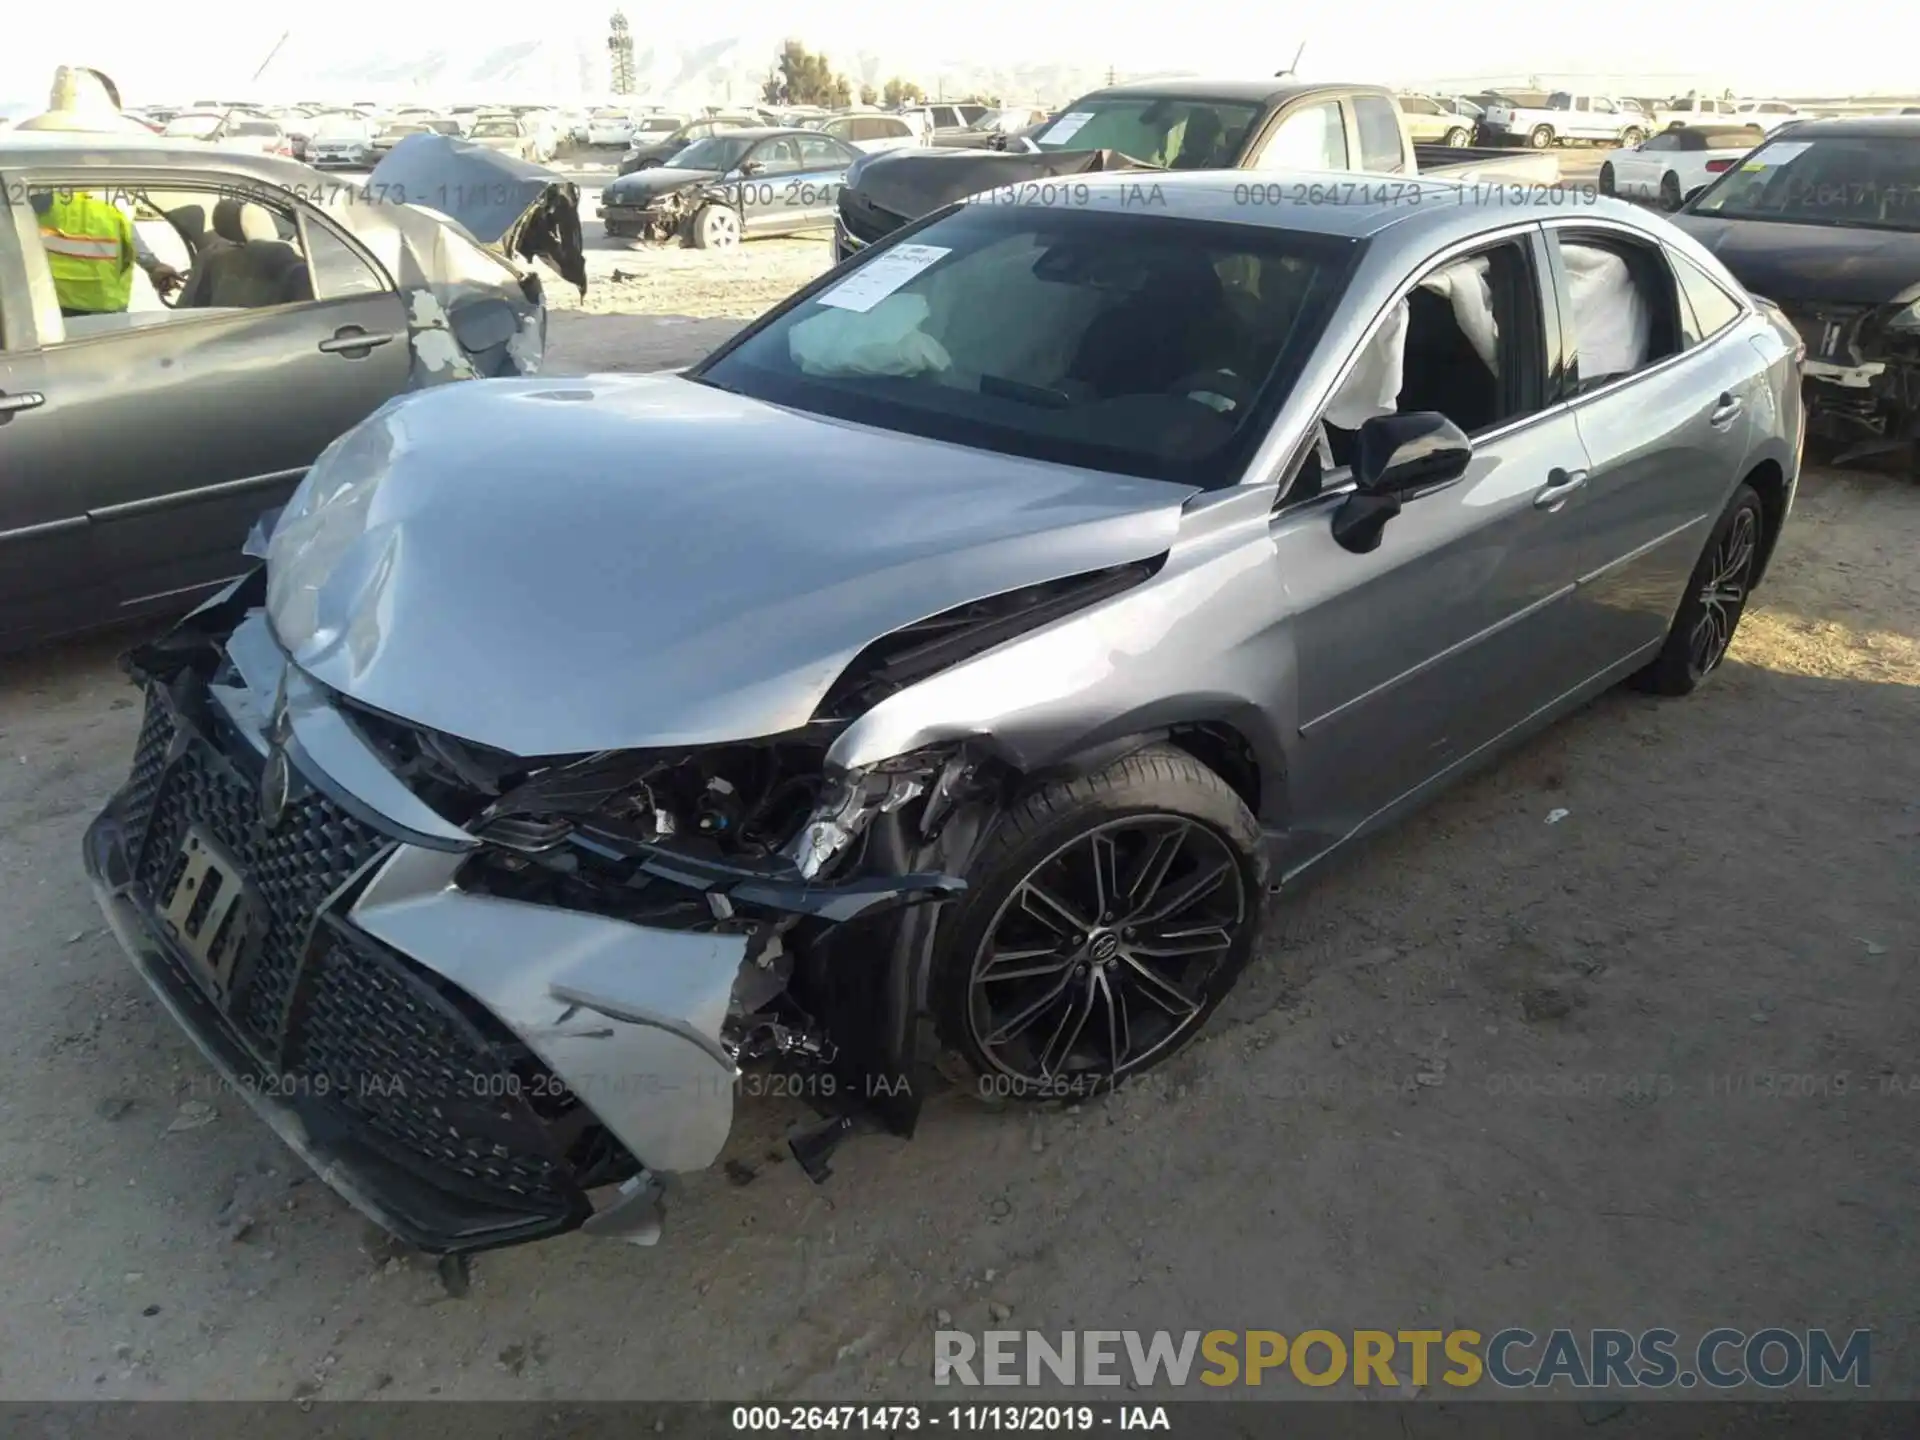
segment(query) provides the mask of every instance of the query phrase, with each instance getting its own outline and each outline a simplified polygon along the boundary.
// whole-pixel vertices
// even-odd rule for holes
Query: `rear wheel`
[[[1638,126],[1629,126],[1619,135],[1619,142],[1622,146],[1631,147],[1640,144],[1645,137],[1643,132]]]
[[[740,241],[740,225],[738,213],[725,205],[710,203],[702,208],[694,217],[689,231],[695,248],[708,249],[733,248]]]
[[[1448,130],[1445,137],[1445,144],[1451,148],[1464,148],[1469,144],[1470,133],[1466,128],[1457,126]]]
[[[1674,173],[1668,171],[1662,178],[1659,188],[1659,201],[1662,208],[1668,211],[1678,210],[1683,200],[1678,179]]]
[[[1617,194],[1614,170],[1611,164],[1603,164],[1600,170],[1598,178],[1598,190],[1601,195],[1611,197]]]
[[[1550,125],[1542,124],[1534,127],[1529,134],[1528,143],[1533,148],[1548,148],[1554,143],[1555,137],[1553,129]]]
[[[944,929],[931,980],[942,1036],[998,1094],[1039,1099],[1096,1093],[1170,1058],[1197,1035],[1251,955],[1262,899],[1258,825],[1239,797],[1218,774],[1184,751],[1155,745],[1091,775],[1054,783],[1034,792],[998,821],[969,877],[970,890]]]
[[[1729,648],[1749,594],[1759,559],[1764,517],[1759,498],[1752,488],[1742,483],[1713,530],[1695,568],[1661,653],[1632,679],[1635,687],[1661,695],[1678,696],[1691,693],[1719,666]]]

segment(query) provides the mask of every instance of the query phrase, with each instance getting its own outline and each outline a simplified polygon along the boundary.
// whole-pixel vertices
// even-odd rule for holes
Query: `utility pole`
[[[633,42],[629,23],[623,12],[617,10],[611,18],[609,38],[607,42],[611,64],[611,90],[614,95],[630,95],[634,92],[636,80],[633,53]]]
[[[1106,78],[1106,84],[1110,87],[1116,83],[1116,72],[1114,67],[1110,64],[1107,71]]]
[[[253,75],[252,80],[257,82],[268,66],[285,44],[291,33],[289,29],[281,35]]]

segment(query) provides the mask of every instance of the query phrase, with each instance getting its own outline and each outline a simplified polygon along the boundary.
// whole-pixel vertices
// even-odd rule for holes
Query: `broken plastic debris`
[[[1565,808],[1555,808],[1549,812],[1544,822],[1550,825],[1558,823],[1569,816],[1571,812]]]
[[[180,1105],[173,1119],[166,1128],[166,1133],[196,1129],[211,1123],[219,1114],[214,1107],[204,1102],[189,1100]]]

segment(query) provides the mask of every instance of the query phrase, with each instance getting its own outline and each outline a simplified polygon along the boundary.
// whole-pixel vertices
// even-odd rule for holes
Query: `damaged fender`
[[[722,1026],[750,944],[746,936],[645,929],[606,917],[463,892],[453,882],[463,856],[402,846],[371,880],[348,914],[352,924],[445,977],[480,1001],[530,1047],[650,1171],[702,1170],[716,1159],[732,1125],[735,1067],[722,1040]]]

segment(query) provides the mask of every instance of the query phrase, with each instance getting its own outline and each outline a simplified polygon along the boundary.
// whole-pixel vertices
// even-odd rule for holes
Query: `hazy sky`
[[[942,59],[969,61],[1008,56],[1142,70],[1189,69],[1216,74],[1263,74],[1281,68],[1304,39],[1303,76],[1402,83],[1477,76],[1578,73],[1671,77],[1677,90],[1699,83],[1749,94],[1799,92],[1856,93],[1920,87],[1913,59],[1920,21],[1915,0],[1855,0],[1826,9],[1831,25],[1808,26],[1805,10],[1758,11],[1647,0],[1611,0],[1590,10],[1479,2],[1442,7],[1406,0],[1315,7],[1309,16],[1269,0],[1218,0],[1203,6],[1051,0],[986,8],[893,0],[884,4],[818,0],[726,0],[694,6],[627,5],[639,49],[654,41],[674,48],[736,36],[794,36],[816,49],[875,52],[934,70]],[[191,18],[201,12],[120,0],[94,0],[64,40],[54,33],[58,7],[36,7],[38,20],[10,19],[0,54],[0,100],[39,100],[57,63],[91,64],[115,77],[130,101],[186,98],[186,90],[273,91],[275,79],[294,84],[306,68],[358,56],[388,60],[444,49],[472,52],[522,39],[602,36],[614,4],[523,0],[328,0],[316,5],[223,8],[203,24]],[[250,77],[288,25],[294,33],[257,88]]]

